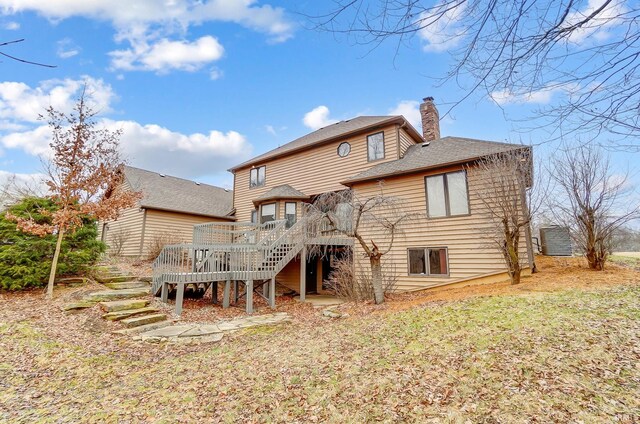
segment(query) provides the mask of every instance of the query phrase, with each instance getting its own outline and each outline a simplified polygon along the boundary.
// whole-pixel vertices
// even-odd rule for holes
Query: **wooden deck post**
[[[253,312],[253,280],[247,280],[249,281],[245,281],[245,287],[246,313],[248,314],[252,314]]]
[[[226,279],[225,283],[223,297],[223,308],[228,308],[230,303],[230,295],[231,281]]]
[[[274,309],[276,305],[275,298],[276,291],[275,288],[275,277],[270,280],[268,287],[268,292],[269,304],[272,309]]]
[[[161,300],[163,303],[167,303],[168,301],[168,297],[169,285],[167,282],[163,282],[162,284],[161,291]]]
[[[217,304],[219,303],[218,296],[218,283],[219,282],[215,281],[211,283],[212,293],[212,302],[213,304]]]
[[[306,263],[307,249],[305,245],[301,250],[300,257],[300,279],[299,298],[301,302],[305,302],[305,296],[306,286],[305,282],[306,278]]]
[[[176,287],[177,292],[176,293],[175,313],[179,316],[180,315],[182,311],[184,294],[185,284],[178,283]]]
[[[236,279],[234,282],[234,299],[235,299],[234,303],[236,306],[239,300],[239,283]]]

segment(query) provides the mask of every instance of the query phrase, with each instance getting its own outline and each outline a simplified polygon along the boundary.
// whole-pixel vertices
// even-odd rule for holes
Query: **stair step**
[[[104,314],[102,318],[112,321],[116,321],[126,319],[135,316],[143,315],[153,313],[159,312],[159,309],[152,307],[143,307],[145,308],[130,309],[111,312]]]
[[[112,282],[104,284],[108,288],[116,290],[126,289],[139,288],[147,288],[150,286],[146,282],[140,281],[127,281],[125,282]]]
[[[85,300],[92,301],[107,301],[125,299],[130,299],[134,298],[143,297],[149,294],[149,290],[140,288],[134,288],[136,289],[108,290],[107,290],[90,293],[86,296]]]
[[[136,279],[136,276],[130,275],[119,274],[117,275],[98,275],[96,278],[97,281],[104,284],[106,283],[110,283],[125,282],[132,281]]]
[[[92,301],[78,301],[80,302],[76,302],[68,304],[63,307],[63,311],[67,311],[84,309],[93,307],[94,306],[96,302]]]
[[[145,308],[151,301],[147,299],[130,299],[128,300],[120,300],[104,302],[101,302],[100,305],[105,312],[115,312],[125,310],[129,310]]]
[[[130,328],[122,329],[113,331],[114,334],[127,335],[134,335],[161,328],[163,328],[172,324],[172,321],[164,320],[166,321],[161,321],[153,323]]]
[[[138,327],[143,325],[155,323],[161,321],[167,320],[166,314],[152,314],[150,315],[138,316],[125,319],[121,321],[127,328]]]

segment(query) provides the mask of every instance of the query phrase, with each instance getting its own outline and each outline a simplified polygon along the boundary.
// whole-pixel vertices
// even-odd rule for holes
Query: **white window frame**
[[[265,165],[256,167],[250,169],[250,173],[249,186],[250,188],[261,187],[265,185],[266,179],[266,167]],[[262,180],[260,180],[260,172],[262,169]],[[254,178],[255,173],[255,179]]]
[[[385,140],[384,131],[380,131],[372,134],[367,135],[367,154],[368,162],[378,161],[379,160],[383,160],[385,157],[386,152],[385,151]],[[381,146],[382,144],[382,155],[381,157],[371,158],[370,151],[370,142],[371,138],[380,135],[382,136]]]

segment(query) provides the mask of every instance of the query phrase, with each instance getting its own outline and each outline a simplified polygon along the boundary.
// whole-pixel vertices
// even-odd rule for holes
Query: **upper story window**
[[[373,161],[383,159],[385,156],[384,132],[381,132],[373,134],[367,136],[367,141],[368,161]]]
[[[266,166],[259,166],[261,167],[252,168],[250,171],[250,188],[263,186],[265,184],[266,174]]]
[[[337,152],[340,157],[347,157],[351,150],[351,145],[347,142],[343,142],[337,147]]]
[[[433,218],[465,215],[469,215],[469,207],[466,171],[458,171],[443,174],[425,177],[425,181],[427,198],[427,211],[428,217]]]

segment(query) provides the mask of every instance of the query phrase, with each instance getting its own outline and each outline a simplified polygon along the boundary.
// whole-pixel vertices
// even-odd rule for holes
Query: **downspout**
[[[401,159],[401,154],[400,135],[400,125],[396,124],[395,126],[396,130],[396,138],[397,154],[397,158],[400,159]]]

